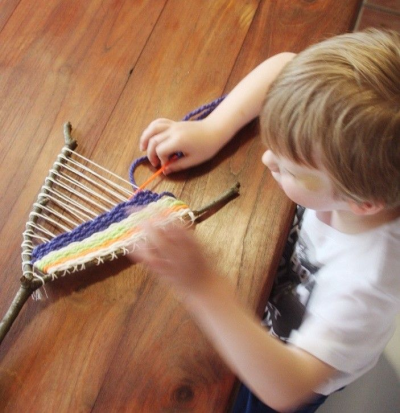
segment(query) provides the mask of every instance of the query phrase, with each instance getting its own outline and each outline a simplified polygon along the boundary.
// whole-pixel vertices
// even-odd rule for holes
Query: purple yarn
[[[187,114],[183,119],[183,121],[196,120],[201,120],[207,117],[220,103],[224,100],[226,96],[221,96],[223,97],[218,98],[213,101],[198,108]]]
[[[170,196],[174,197],[174,195],[168,192],[164,192],[160,194],[154,193],[147,190],[138,192],[132,199],[119,204],[109,211],[100,215],[93,219],[82,224],[70,231],[59,235],[48,242],[41,244],[35,248],[32,253],[32,263],[40,259],[49,253],[64,247],[73,242],[79,242],[97,232],[99,232],[107,228],[112,224],[121,221],[131,214],[133,208],[138,207],[144,207],[152,202],[156,202],[164,196]]]
[[[132,163],[129,170],[129,177],[130,181],[134,187],[135,190],[138,186],[135,181],[134,177],[134,173],[136,169],[139,165],[143,163],[148,162],[148,158],[147,156],[143,156],[139,158],[138,158],[134,161]]]

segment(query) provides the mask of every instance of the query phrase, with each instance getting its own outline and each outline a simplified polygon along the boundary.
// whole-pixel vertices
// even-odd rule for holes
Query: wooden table
[[[36,194],[62,145],[62,126],[67,119],[72,122],[80,153],[125,177],[130,163],[139,156],[138,139],[142,130],[157,116],[179,119],[189,111],[226,93],[248,72],[267,57],[282,51],[300,51],[309,44],[352,28],[360,1],[314,0],[193,0],[54,0],[2,0],[0,7],[0,211],[1,283],[0,314],[5,312],[18,288],[21,271],[20,248],[22,232]],[[0,348],[0,412],[170,412],[174,411],[221,412],[227,408],[235,379],[171,292],[139,265],[132,266],[121,260],[59,280],[47,286],[48,298],[42,301],[29,300]],[[162,181],[156,190],[170,190],[193,207],[203,205],[239,180],[242,195],[196,227],[197,236],[208,246],[208,251],[236,285],[241,296],[261,314],[293,212],[293,206],[280,191],[260,161],[264,147],[258,138],[256,124],[250,124],[213,161]],[[149,168],[141,168],[138,177],[139,182],[150,174]]]

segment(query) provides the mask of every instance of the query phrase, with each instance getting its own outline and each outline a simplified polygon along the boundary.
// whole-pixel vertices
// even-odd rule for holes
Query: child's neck
[[[400,217],[400,207],[390,209],[384,209],[374,214],[368,215],[359,215],[347,210],[323,211],[317,211],[317,217],[323,222],[342,233],[351,234],[356,234],[368,231],[383,225]]]

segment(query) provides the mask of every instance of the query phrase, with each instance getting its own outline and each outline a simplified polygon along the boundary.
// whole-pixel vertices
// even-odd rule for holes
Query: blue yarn
[[[99,232],[107,228],[113,223],[119,222],[126,218],[132,212],[132,208],[145,206],[152,202],[156,202],[164,196],[169,196],[176,197],[167,191],[159,194],[146,190],[138,192],[132,199],[125,202],[120,203],[112,209],[100,215],[95,218],[80,225],[71,231],[61,234],[50,241],[46,243],[41,244],[34,249],[32,253],[32,263],[40,259],[49,253],[64,247],[73,242],[79,242],[97,232]]]
[[[201,120],[208,116],[225,98],[226,96],[227,95],[220,97],[211,102],[200,107],[187,114],[183,119],[183,121],[196,120]]]
[[[134,173],[136,169],[139,165],[143,163],[148,162],[148,158],[147,156],[143,156],[139,158],[138,158],[134,161],[132,163],[129,170],[129,177],[130,181],[134,187],[134,189],[138,188],[138,186],[134,178]]]

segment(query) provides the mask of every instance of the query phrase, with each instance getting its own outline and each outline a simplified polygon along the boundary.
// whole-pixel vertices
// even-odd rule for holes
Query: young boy
[[[180,227],[174,227],[165,232],[147,227],[149,247],[136,250],[134,258],[143,262],[174,286],[186,306],[225,361],[252,392],[243,387],[236,407],[237,411],[269,412],[274,410],[314,412],[327,396],[350,383],[374,366],[393,332],[393,321],[400,305],[400,34],[372,30],[338,36],[311,47],[298,55],[283,53],[270,58],[255,69],[238,84],[214,112],[201,122],[175,122],[165,119],[153,121],[142,135],[140,145],[154,165],[165,164],[172,153],[183,152],[184,157],[169,165],[167,173],[198,164],[210,158],[248,122],[260,114],[261,133],[267,147],[262,160],[289,198],[306,209],[298,224],[301,228],[285,271],[279,272],[267,309],[266,323],[273,334],[268,334],[257,318],[239,302],[226,278],[220,276],[203,255],[201,246],[192,233]]]

